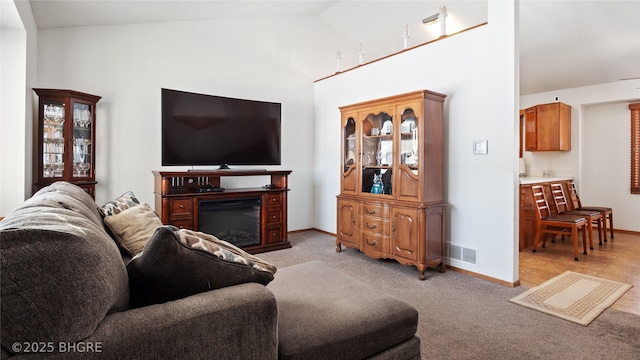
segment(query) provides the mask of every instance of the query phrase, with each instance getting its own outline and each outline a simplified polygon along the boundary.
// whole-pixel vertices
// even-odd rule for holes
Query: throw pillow
[[[163,226],[158,228],[147,244],[143,252],[132,259],[127,268],[129,275],[130,307],[138,307],[175,300],[206,291],[249,282],[255,282],[265,285],[272,281],[276,270],[275,266],[209,234],[176,228],[172,226]]]
[[[129,208],[141,204],[131,191],[127,191],[119,197],[107,203],[98,209],[100,213],[103,217],[114,215],[119,213]]]
[[[157,228],[163,225],[159,218],[147,203],[137,205],[124,210],[117,214],[105,217],[104,222],[110,230],[119,246],[131,255],[135,255],[142,251],[145,245],[154,233]]]

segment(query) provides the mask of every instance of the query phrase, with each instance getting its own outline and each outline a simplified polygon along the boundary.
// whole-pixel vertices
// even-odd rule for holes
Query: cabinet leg
[[[336,245],[336,252],[339,253],[340,253],[342,248],[340,243],[337,242]]]
[[[419,280],[424,280],[426,279],[425,275],[426,269],[427,271],[427,266],[421,265],[417,265],[418,272],[419,278]]]

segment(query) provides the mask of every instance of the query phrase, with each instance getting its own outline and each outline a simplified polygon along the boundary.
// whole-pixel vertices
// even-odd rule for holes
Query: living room
[[[344,70],[351,64],[357,67],[357,45],[334,32],[318,16],[291,16],[284,18],[241,18],[60,28],[38,30],[26,4],[15,2],[26,30],[13,34],[3,30],[3,85],[16,91],[3,91],[2,152],[2,213],[6,214],[31,193],[31,124],[4,120],[14,117],[32,119],[37,99],[30,88],[67,88],[103,96],[97,107],[97,203],[103,203],[131,189],[144,202],[153,203],[153,171],[160,168],[160,88],[167,88],[235,97],[283,102],[283,169],[290,169],[289,231],[314,228],[331,233],[335,232],[335,197],[339,191],[339,106],[419,89],[434,90],[448,95],[445,113],[448,119],[446,149],[447,241],[479,250],[479,265],[455,264],[459,268],[512,285],[518,281],[518,207],[517,114],[519,109],[557,97],[573,106],[576,126],[591,114],[592,104],[617,103],[638,98],[638,80],[523,95],[518,91],[516,27],[518,12],[514,3],[490,1],[477,24],[488,24],[316,82],[335,71],[336,50],[342,51]],[[584,163],[574,150],[553,160],[555,173],[579,177]],[[617,224],[620,229],[639,232],[637,204],[625,207],[628,219]],[[479,139],[489,140],[489,156],[476,156],[470,151],[472,142]],[[534,169],[545,165],[550,155],[541,155],[539,159],[530,158]],[[3,104],[18,104],[17,113],[11,113]],[[584,142],[575,131],[577,149]],[[15,66],[22,71],[5,71],[5,66]],[[17,149],[25,151],[7,160]],[[8,57],[15,49],[18,59]]]

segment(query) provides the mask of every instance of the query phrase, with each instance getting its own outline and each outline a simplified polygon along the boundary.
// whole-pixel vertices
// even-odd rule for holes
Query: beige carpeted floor
[[[428,269],[426,281],[419,281],[416,268],[399,265],[396,261],[370,259],[355,249],[348,249],[335,253],[335,237],[316,231],[306,231],[289,235],[293,248],[259,254],[264,259],[282,267],[312,260],[321,260],[340,270],[375,286],[384,292],[391,294],[416,307],[420,315],[418,334],[422,342],[422,359],[640,359],[640,317],[608,308],[588,326],[580,325],[511,303],[509,299],[526,291],[525,287],[511,288],[450,270],[444,273]]]

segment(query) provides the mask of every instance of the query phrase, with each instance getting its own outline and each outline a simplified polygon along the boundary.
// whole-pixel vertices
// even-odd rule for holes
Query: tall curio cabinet
[[[446,205],[444,201],[443,180],[443,109],[446,95],[426,90],[404,94],[341,107],[342,144],[341,179],[340,193],[337,198],[337,228],[336,249],[339,253],[343,246],[358,249],[373,258],[391,258],[402,264],[416,266],[422,281],[427,267],[438,267],[441,272],[445,271],[444,254],[444,220]]]
[[[37,175],[36,190],[58,181],[65,181],[78,185],[95,198],[95,134],[95,111],[97,103],[102,97],[70,90],[42,89],[34,89],[39,98],[36,150]]]

